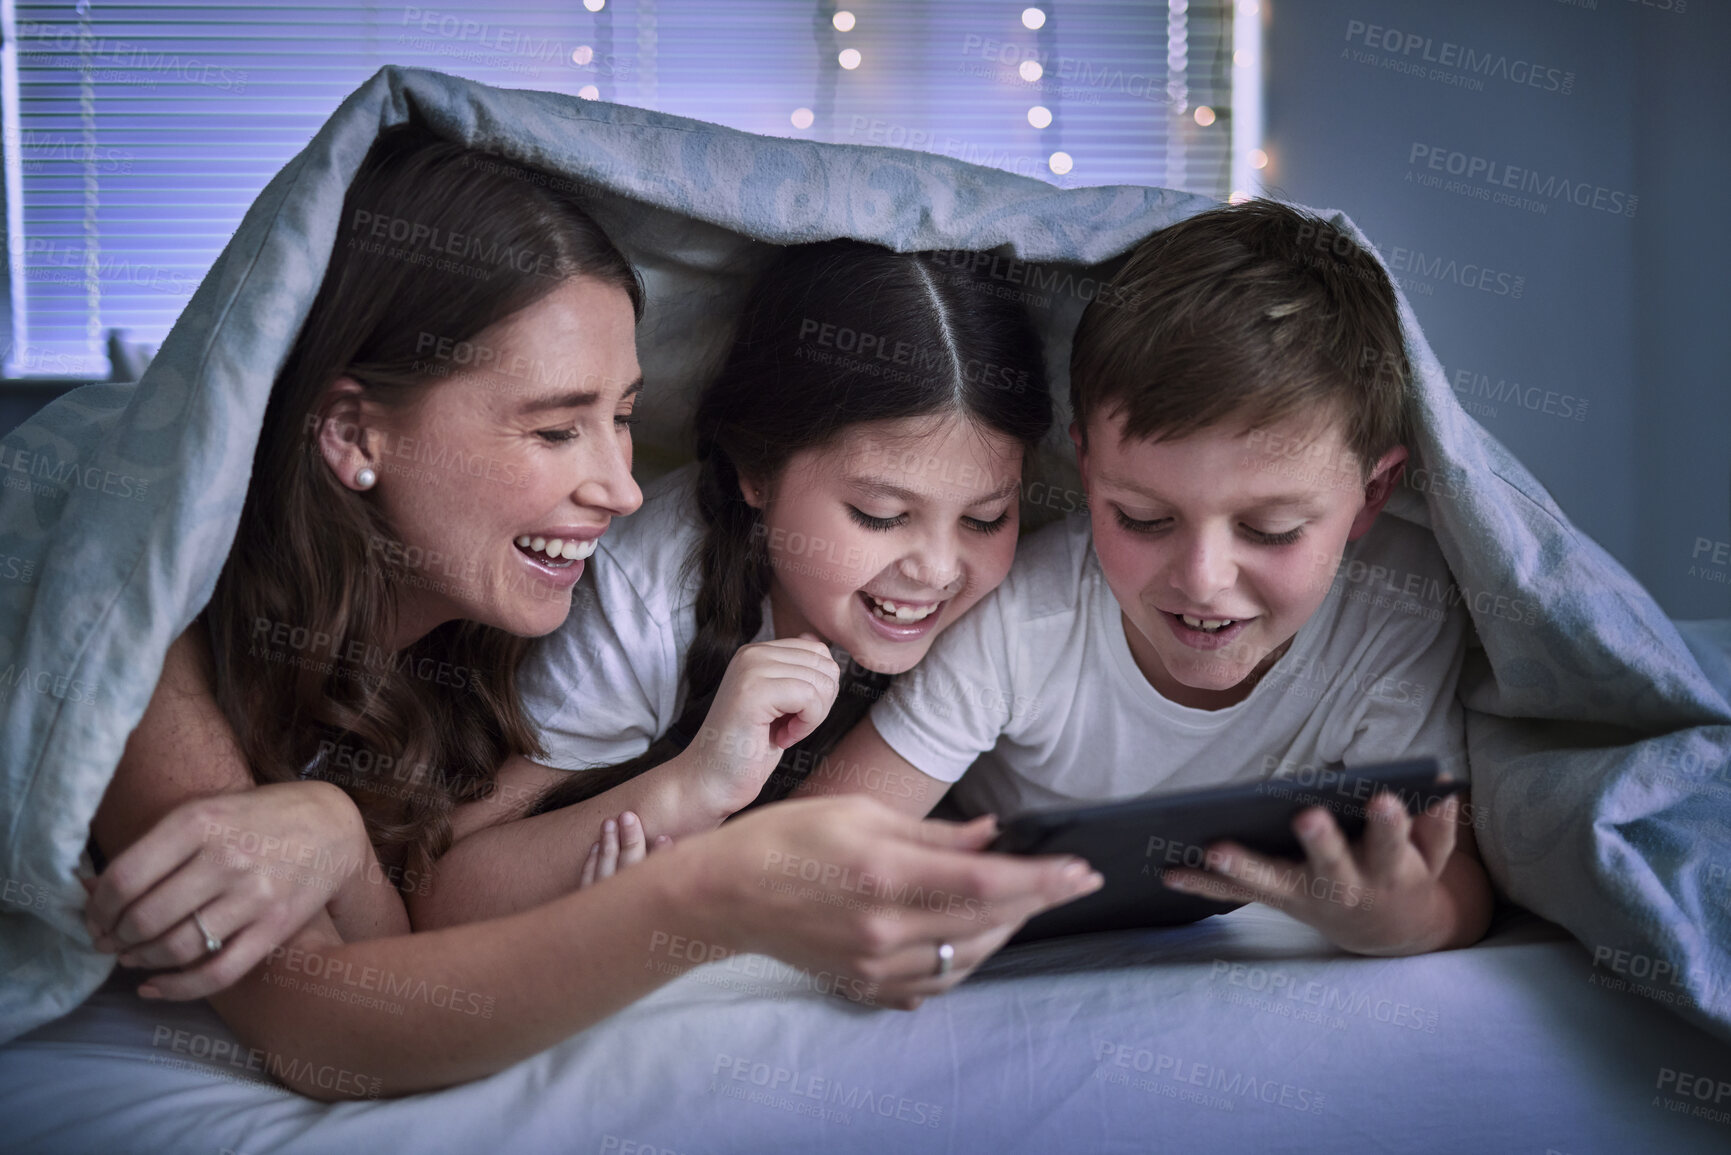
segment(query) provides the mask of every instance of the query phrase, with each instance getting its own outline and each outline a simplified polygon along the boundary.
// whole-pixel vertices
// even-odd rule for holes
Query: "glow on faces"
[[[741,480],[746,500],[765,512],[761,528],[772,570],[771,595],[776,637],[793,637],[806,630],[846,650],[859,665],[884,673],[905,673],[925,655],[935,637],[1007,576],[1016,547],[1023,448],[1019,441],[952,414],[854,424],[825,446],[796,453],[767,487],[758,479]]]
[[[624,290],[581,275],[474,338],[472,345],[489,347],[511,372],[452,365],[452,374],[423,388],[418,398],[397,410],[363,401],[360,420],[373,451],[372,461],[331,462],[347,484],[361,464],[371,464],[378,478],[371,494],[402,541],[413,579],[400,589],[399,645],[450,619],[471,619],[527,637],[554,631],[569,614],[571,594],[597,539],[613,519],[638,509],[643,497],[632,477],[631,417],[641,383],[631,302]],[[553,540],[578,543],[548,556]],[[539,551],[516,544],[520,539],[543,542]]]
[[[1094,544],[1105,577],[1122,611],[1126,639],[1138,666],[1157,691],[1176,704],[1214,710],[1242,701],[1327,596],[1347,542],[1366,534],[1399,478],[1407,451],[1398,446],[1380,457],[1367,482],[1336,421],[1297,420],[1257,429],[1228,422],[1176,440],[1122,439],[1122,417],[1116,412],[1092,417],[1085,450],[1074,422],[1071,427],[1089,506]],[[1205,622],[1232,622],[1211,631],[1184,623],[1183,615]]]

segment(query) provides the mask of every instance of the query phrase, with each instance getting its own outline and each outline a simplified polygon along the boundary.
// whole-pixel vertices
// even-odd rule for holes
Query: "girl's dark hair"
[[[731,658],[759,631],[771,570],[759,511],[743,499],[740,475],[773,483],[794,453],[828,445],[851,425],[952,413],[1021,442],[1029,452],[1047,435],[1054,414],[1038,336],[1022,309],[973,272],[980,262],[960,253],[900,254],[865,242],[838,240],[789,248],[767,269],[752,292],[722,371],[701,393],[696,413],[698,473],[696,501],[706,532],[691,559],[702,577],[696,604],[696,633],[685,662],[686,706],[676,723],[643,754],[619,765],[573,773],[538,799],[533,814],[585,801],[675,756],[698,734]],[[852,664],[830,713],[812,734],[785,752],[757,802],[783,797],[806,776],[886,689],[891,678]]]
[[[202,617],[213,653],[216,697],[259,784],[296,780],[309,763],[355,798],[375,848],[398,852],[423,869],[447,847],[453,805],[489,794],[497,767],[510,753],[540,753],[516,691],[516,669],[529,640],[473,621],[448,622],[403,651],[390,651],[400,590],[429,578],[408,565],[398,535],[369,496],[343,486],[325,463],[318,440],[324,391],[341,375],[358,381],[368,398],[392,406],[406,405],[441,380],[429,344],[465,342],[546,296],[571,276],[588,275],[626,291],[640,315],[643,296],[634,271],[595,223],[572,202],[548,190],[549,178],[408,126],[381,132],[349,188],[331,262],[268,400],[237,535]]]

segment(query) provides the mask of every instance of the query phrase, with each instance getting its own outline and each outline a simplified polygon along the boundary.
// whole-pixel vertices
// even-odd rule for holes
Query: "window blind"
[[[683,0],[532,0],[411,5],[295,3],[245,5],[207,0],[136,4],[15,3],[16,127],[6,135],[18,200],[10,287],[16,331],[6,357],[6,375],[108,375],[107,332],[119,328],[139,342],[159,342],[261,188],[311,137],[345,97],[386,62],[432,68],[504,87],[545,89],[641,106],[788,137],[923,149],[1065,185],[1165,184],[1226,198],[1232,169],[1233,0],[1119,0],[1024,2],[879,0],[869,3]]]

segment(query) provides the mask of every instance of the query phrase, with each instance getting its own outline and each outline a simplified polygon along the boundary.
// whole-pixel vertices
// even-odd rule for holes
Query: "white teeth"
[[[1191,628],[1214,631],[1234,623],[1235,619],[1202,619],[1189,615],[1180,615],[1185,624]]]
[[[531,552],[544,553],[548,559],[556,561],[586,559],[594,554],[597,544],[596,540],[547,538],[539,536],[522,535],[515,539],[515,544]]]
[[[899,622],[910,623],[924,620],[939,608],[939,604],[934,604],[923,608],[901,605],[893,601],[878,598],[868,593],[867,597],[878,609],[880,616],[892,617]]]

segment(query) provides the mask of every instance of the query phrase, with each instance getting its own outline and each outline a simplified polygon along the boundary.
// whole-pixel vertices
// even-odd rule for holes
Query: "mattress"
[[[153,1005],[113,979],[75,1011],[0,1048],[0,1150],[38,1153],[403,1151],[689,1155],[725,1152],[1461,1152],[1724,1152],[1731,1149],[1731,1049],[1661,1005],[1682,995],[1639,958],[1591,955],[1558,927],[1510,907],[1476,947],[1396,960],[1346,956],[1308,927],[1266,907],[1250,906],[1184,928],[1075,937],[1006,949],[957,989],[911,1013],[860,1006],[772,960],[749,955],[697,967],[611,1019],[484,1081],[409,1098],[323,1105],[266,1083],[269,1056],[243,1050],[206,1003]],[[330,1072],[329,1079],[365,1087],[366,1072]]]

